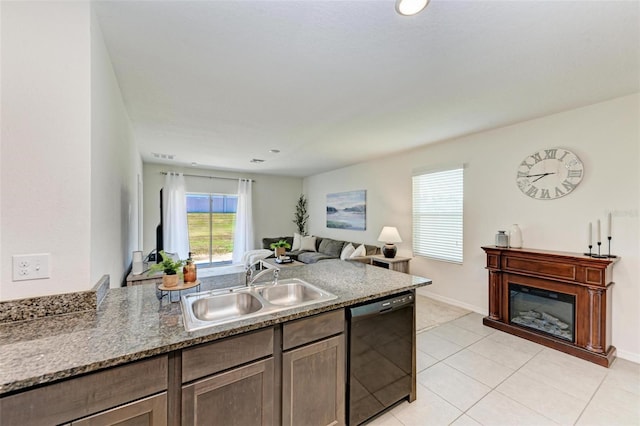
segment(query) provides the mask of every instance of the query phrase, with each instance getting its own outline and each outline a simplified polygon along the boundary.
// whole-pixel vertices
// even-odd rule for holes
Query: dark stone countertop
[[[238,321],[193,332],[185,332],[180,303],[170,301],[165,297],[159,301],[155,284],[110,289],[97,311],[63,315],[0,325],[0,396],[31,387],[157,355],[303,317],[348,306],[430,284],[431,280],[360,263],[335,260],[328,260],[314,264],[281,268],[280,278],[299,278],[337,295],[337,299],[308,306],[290,309],[252,319]],[[244,274],[228,275],[202,278],[202,291],[236,286],[244,282]]]

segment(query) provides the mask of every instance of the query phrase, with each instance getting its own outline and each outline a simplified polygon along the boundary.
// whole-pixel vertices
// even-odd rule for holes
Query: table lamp
[[[386,243],[385,244],[382,249],[383,254],[385,258],[394,258],[397,252],[397,247],[392,243],[402,242],[401,238],[396,227],[384,226],[378,238],[378,241]]]

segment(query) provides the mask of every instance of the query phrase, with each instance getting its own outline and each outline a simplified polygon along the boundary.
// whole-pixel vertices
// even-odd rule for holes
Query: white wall
[[[2,97],[0,159],[0,300],[4,300],[88,290],[105,274],[110,274],[112,286],[117,286],[123,279],[131,258],[131,252],[137,248],[137,177],[143,167],[131,134],[129,122],[99,27],[93,18],[90,2],[0,2],[2,49],[1,78]],[[29,253],[51,253],[50,279],[12,282],[11,255]]]
[[[412,151],[306,178],[304,182],[304,192],[309,198],[310,216],[310,232],[317,235],[380,244],[376,240],[383,225],[396,225],[404,241],[398,245],[400,255],[412,255],[411,181],[412,171],[419,168],[465,163],[464,265],[458,265],[416,257],[411,262],[411,273],[434,279],[434,284],[421,292],[485,313],[487,309],[487,276],[484,253],[480,246],[493,244],[495,232],[517,222],[523,230],[524,247],[577,252],[587,249],[587,223],[606,218],[607,212],[613,211],[613,252],[622,257],[614,269],[612,340],[620,356],[640,362],[640,235],[639,230],[640,184],[639,169],[640,121],[640,96],[637,94],[537,119],[428,146]],[[533,200],[523,195],[515,184],[516,166],[529,154],[547,147],[564,147],[576,153],[585,165],[585,176],[578,188],[568,196],[552,201]],[[327,229],[325,209],[327,193],[355,190],[367,189],[367,230],[362,232]]]
[[[145,255],[155,248],[155,230],[160,221],[159,200],[159,191],[163,187],[165,178],[160,171],[173,171],[196,175],[227,177],[238,178],[242,177],[254,179],[252,204],[253,206],[255,247],[261,249],[261,239],[265,237],[274,237],[292,235],[296,228],[293,219],[296,203],[302,191],[303,179],[299,178],[245,173],[238,173],[189,167],[173,167],[164,165],[145,163],[143,167],[144,195],[144,249]],[[237,181],[220,179],[210,179],[186,176],[185,180],[187,192],[195,192],[229,194],[237,194]]]
[[[1,2],[2,74],[1,87],[2,91],[0,193],[1,204],[0,225],[2,231],[1,252],[0,300],[84,290],[91,286],[90,255],[91,106],[90,91],[90,4],[85,2]],[[51,279],[12,282],[11,255],[31,253],[51,253]]]
[[[142,162],[132,134],[130,122],[97,19],[92,15],[91,26],[92,43],[91,48],[91,181],[91,269],[90,282],[95,283],[105,274],[109,274],[112,287],[120,286],[125,279],[132,259],[132,252],[138,249],[138,199],[137,188],[138,176],[142,177]]]

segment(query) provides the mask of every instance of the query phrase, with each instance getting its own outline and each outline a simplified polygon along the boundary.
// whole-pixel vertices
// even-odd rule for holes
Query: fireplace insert
[[[509,283],[509,320],[510,324],[521,326],[551,335],[575,343],[575,296],[517,284]]]

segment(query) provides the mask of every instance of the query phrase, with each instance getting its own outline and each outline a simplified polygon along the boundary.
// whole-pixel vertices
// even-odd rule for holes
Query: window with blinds
[[[413,254],[445,261],[463,263],[463,167],[458,168],[428,172],[413,176]]]

